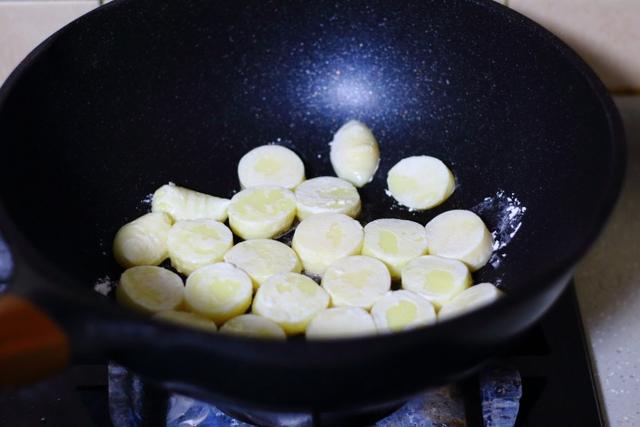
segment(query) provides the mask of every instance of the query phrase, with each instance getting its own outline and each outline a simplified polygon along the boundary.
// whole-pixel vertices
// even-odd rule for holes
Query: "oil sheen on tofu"
[[[282,187],[288,189],[293,189],[305,179],[305,170],[302,160],[291,150],[285,147],[277,145],[264,145],[253,149],[244,155],[241,159],[238,166],[238,176],[242,188],[270,185]]]
[[[276,240],[264,239],[254,239],[241,242],[237,244],[227,252],[224,256],[225,261],[234,265],[246,272],[251,278],[256,289],[264,283],[269,278],[274,275],[285,272],[301,273],[302,267],[300,261],[296,253],[288,246]]]
[[[420,326],[433,325],[436,321],[436,313],[432,304],[422,297],[410,291],[403,290],[389,292],[374,304],[371,312],[377,328],[379,332],[384,333],[404,331],[412,329]]]
[[[359,222],[343,214],[325,213],[311,216],[299,223],[293,237],[292,246],[300,258],[305,272],[311,275],[322,276],[327,268],[335,261],[346,256],[359,254],[361,250],[363,237],[363,229]]]
[[[304,333],[310,320],[323,310],[328,307],[330,298],[326,292],[309,277],[295,273],[281,273],[270,278],[257,290],[252,309],[253,313],[267,318],[280,325],[287,334],[292,335]]]
[[[302,182],[295,190],[295,194],[297,202],[297,216],[301,221],[312,215],[322,213],[341,213],[355,218],[360,213],[361,207],[361,203],[359,194],[356,188],[349,182],[339,178],[333,177],[318,177]]]
[[[361,187],[372,181],[380,163],[380,153],[378,144],[373,134],[367,126],[360,122],[355,120],[351,120],[343,125],[336,133],[330,145],[330,159],[334,170],[337,176],[352,183],[355,187]]]
[[[428,300],[438,309],[457,295],[469,287],[472,283],[472,279],[469,271],[466,265],[460,261],[431,255],[419,257],[414,259],[405,265],[401,275],[403,288],[415,292]]]
[[[322,286],[329,294],[331,298],[331,305],[335,307],[345,306],[350,307],[356,307],[368,310],[384,295],[391,289],[391,278],[388,270],[382,262],[374,258],[359,255],[342,258],[332,263],[326,271],[322,279]]]
[[[287,231],[295,218],[296,210],[296,200],[294,194],[289,190],[279,186],[265,186],[251,187],[236,194],[231,200],[228,210],[230,226],[234,233],[244,239],[267,239],[275,237]]]
[[[434,207],[445,201],[455,191],[455,179],[451,172],[441,160],[430,156],[413,156],[401,160],[389,170],[387,181],[389,193],[394,197],[397,202],[411,209],[422,210]]]
[[[429,254],[460,260],[466,264],[471,271],[476,271],[488,262],[493,250],[493,238],[491,233],[478,215],[468,210],[452,210],[443,213],[432,219],[425,227],[427,236]]]
[[[251,304],[253,288],[251,280],[247,274],[233,265],[223,262],[207,265],[196,270],[187,277],[185,292],[185,300],[187,308],[191,311],[205,317],[212,319],[217,325],[221,325],[228,320],[245,312]]]
[[[177,221],[169,231],[167,244],[172,266],[180,273],[188,275],[200,267],[220,261],[233,244],[233,236],[231,230],[222,223],[211,219],[200,219],[198,220],[187,220]]]
[[[387,218],[373,221],[364,226],[364,239],[362,253],[380,260],[389,268],[392,278],[396,279],[400,278],[401,270],[407,262],[427,252],[427,242],[425,230],[423,226],[413,221]]]

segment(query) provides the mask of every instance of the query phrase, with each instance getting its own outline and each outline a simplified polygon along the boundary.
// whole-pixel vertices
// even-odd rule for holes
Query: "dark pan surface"
[[[374,181],[361,191],[364,207],[362,222],[383,217],[407,218],[423,223],[444,210],[473,207],[499,190],[515,194],[527,209],[520,231],[507,248],[508,257],[495,269],[489,266],[478,273],[478,280],[500,281],[510,294],[501,304],[449,324],[388,338],[324,344],[290,343],[283,345],[229,340],[147,324],[140,331],[118,335],[112,327],[95,326],[113,356],[144,373],[166,381],[190,383],[234,400],[286,405],[347,406],[363,398],[383,400],[406,395],[426,385],[448,380],[476,364],[500,343],[534,321],[559,293],[567,275],[599,231],[615,198],[622,174],[622,137],[616,112],[598,80],[574,54],[549,34],[522,17],[490,1],[411,1],[289,2],[257,1],[237,2],[136,0],[115,2],[87,16],[56,35],[15,73],[0,95],[0,128],[3,140],[0,174],[1,195],[6,217],[16,226],[12,236],[25,237],[45,258],[73,279],[60,285],[90,289],[98,276],[120,272],[110,256],[111,239],[117,228],[149,208],[139,201],[159,186],[169,181],[228,198],[239,188],[235,169],[240,156],[253,147],[274,141],[293,148],[304,160],[308,177],[333,174],[328,158],[328,142],[339,125],[354,117],[370,125],[381,143],[382,161]],[[460,187],[443,206],[422,213],[399,209],[384,192],[387,170],[402,157],[420,154],[434,155],[452,167]],[[154,356],[143,361],[139,355],[149,352]],[[373,381],[371,371],[383,376]],[[483,218],[492,225],[497,218]]]

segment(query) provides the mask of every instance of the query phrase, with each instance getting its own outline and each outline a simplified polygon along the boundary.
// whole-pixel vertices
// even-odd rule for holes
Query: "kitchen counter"
[[[624,121],[628,144],[628,156],[626,176],[621,196],[606,228],[596,244],[577,269],[575,281],[585,327],[591,346],[594,363],[609,424],[616,427],[640,426],[640,327],[640,96],[615,98]]]

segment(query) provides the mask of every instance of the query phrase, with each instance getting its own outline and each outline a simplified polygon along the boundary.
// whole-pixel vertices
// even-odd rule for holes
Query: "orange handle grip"
[[[65,334],[49,317],[33,304],[24,298],[9,294],[4,296],[0,296],[0,387],[17,386],[34,382],[60,370],[67,365],[70,357],[69,343]]]

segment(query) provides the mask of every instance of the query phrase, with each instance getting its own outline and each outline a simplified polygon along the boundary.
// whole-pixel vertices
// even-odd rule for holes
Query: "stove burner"
[[[166,425],[171,427],[186,426],[230,427],[267,426],[308,427],[325,426],[373,426],[377,427],[442,425],[443,426],[465,426],[465,416],[462,392],[458,386],[448,386],[426,392],[401,406],[396,404],[345,413],[279,413],[264,411],[243,411],[217,407],[180,395],[165,396],[160,389],[144,382],[121,366],[110,364],[109,369],[109,382],[111,415],[115,425],[125,425],[134,426],[141,425],[138,420],[147,419],[144,402],[157,414],[159,408],[166,408]],[[490,393],[495,397],[508,382],[497,379],[496,384],[501,384]],[[157,403],[148,404],[150,397],[158,399]],[[510,406],[517,408],[517,401]],[[515,420],[516,410],[511,417]],[[512,375],[514,371],[505,374]]]
[[[166,412],[166,421],[161,422],[171,427],[192,426],[225,427],[270,426],[306,427],[325,426],[363,426],[386,427],[409,426],[464,426],[466,417],[464,397],[462,387],[455,385],[447,386],[425,392],[403,405],[394,404],[342,413],[280,413],[264,411],[250,411],[218,407],[180,395],[165,395],[162,390],[144,382],[121,366],[109,364],[109,381],[111,417],[115,425],[136,426],[151,416]],[[482,397],[482,416],[485,426],[507,427],[515,424],[522,392],[520,375],[516,369],[503,367],[490,367],[479,376],[480,388],[470,392]],[[151,408],[154,414],[145,414],[146,408]]]

